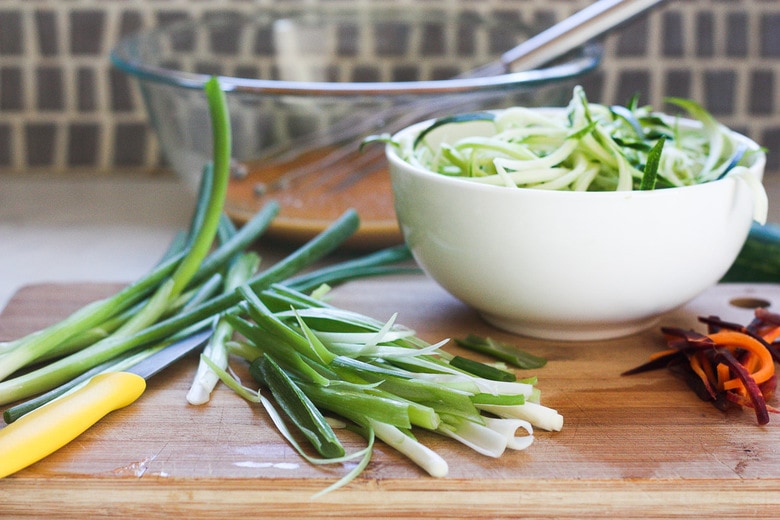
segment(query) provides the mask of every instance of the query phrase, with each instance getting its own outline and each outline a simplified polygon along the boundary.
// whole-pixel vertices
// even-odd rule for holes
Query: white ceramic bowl
[[[517,189],[479,184],[438,174],[406,163],[391,145],[387,149],[397,217],[405,240],[423,270],[455,297],[476,309],[490,323],[502,329],[528,336],[561,340],[592,340],[625,336],[654,325],[663,314],[693,299],[720,279],[733,263],[746,239],[753,218],[754,194],[746,181],[733,177],[689,187],[627,192],[582,192]],[[764,154],[756,154],[750,171],[762,180],[765,161]],[[449,126],[463,136],[480,131],[477,122]],[[395,136],[399,139],[416,134],[431,123],[425,122],[409,127]],[[736,133],[733,137],[756,149],[759,145]]]

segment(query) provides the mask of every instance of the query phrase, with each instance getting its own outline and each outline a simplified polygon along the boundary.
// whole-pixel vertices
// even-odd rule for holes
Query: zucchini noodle
[[[708,112],[692,101],[673,98],[666,101],[683,109],[699,124],[680,124],[679,118],[654,112],[650,107],[639,107],[634,99],[627,107],[589,103],[582,88],[577,86],[567,107],[561,111],[515,107],[496,112],[458,115],[437,120],[413,140],[398,143],[402,157],[409,163],[444,175],[464,178],[479,183],[499,186],[576,191],[623,191],[640,189],[647,165],[657,159],[658,169],[654,173],[653,188],[681,187],[713,181],[731,173],[744,175],[758,149],[748,150],[727,127],[717,122]],[[441,127],[472,121],[487,123],[476,134],[441,142]],[[661,141],[660,152],[651,150]],[[651,153],[661,154],[651,158]]]

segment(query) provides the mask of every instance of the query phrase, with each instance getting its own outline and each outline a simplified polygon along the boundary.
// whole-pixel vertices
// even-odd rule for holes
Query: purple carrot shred
[[[716,358],[728,366],[744,384],[755,411],[757,420],[759,425],[763,425],[769,423],[769,416],[765,400],[758,385],[750,374],[731,352],[723,348],[716,348]]]

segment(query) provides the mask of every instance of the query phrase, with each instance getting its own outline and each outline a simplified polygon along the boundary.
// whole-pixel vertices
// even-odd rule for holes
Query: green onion
[[[228,320],[221,316],[217,320],[213,333],[202,354],[213,363],[222,368],[226,368],[228,363],[228,352],[227,343],[232,337],[234,332],[233,328]],[[197,405],[207,403],[211,393],[219,379],[218,375],[202,359],[195,374],[193,382],[187,395],[188,403]],[[225,283],[225,292],[232,292],[249,279],[259,267],[260,259],[256,253],[244,253],[230,268]]]
[[[454,418],[448,418],[449,420],[440,426],[438,432],[443,435],[455,439],[479,453],[486,456],[497,458],[503,454],[507,447],[508,441],[508,437],[502,433],[497,432],[483,424],[479,424],[466,420]]]
[[[653,147],[648,155],[641,183],[639,189],[642,190],[653,190],[657,183],[658,169],[663,148],[666,138],[662,136]]]
[[[352,428],[366,439],[368,445],[363,449],[358,451],[354,454],[324,459],[318,459],[311,456],[299,445],[295,437],[290,431],[279,413],[270,401],[255,391],[243,386],[223,369],[213,363],[204,356],[203,361],[232,389],[238,394],[250,402],[261,404],[282,435],[296,450],[304,459],[315,465],[347,462],[360,457],[360,462],[349,472],[333,484],[313,495],[313,499],[344,486],[355,478],[363,471],[370,461],[375,439],[374,430],[367,428]]]
[[[465,338],[455,340],[458,345],[466,349],[484,354],[506,362],[519,368],[526,369],[540,368],[546,365],[546,359],[529,353],[518,348],[511,344],[497,341],[489,337],[484,338],[476,335],[469,335]]]
[[[146,297],[146,290],[156,286],[154,293],[143,307],[109,336],[99,341],[95,345],[112,342],[116,338],[128,337],[153,323],[164,314],[171,302],[181,293],[197,271],[213,242],[220,216],[229,175],[230,141],[229,126],[224,108],[224,96],[216,81],[212,79],[205,87],[214,122],[215,146],[213,172],[207,209],[198,213],[194,220],[201,224],[193,233],[189,246],[180,260],[173,259],[164,270],[160,269],[137,284],[113,297],[83,309],[62,322],[35,336],[28,342],[22,342],[3,356],[0,371],[0,379],[4,379],[15,371],[40,358],[56,347],[57,343],[72,337],[98,325],[103,321],[134,305],[140,297]],[[53,385],[61,383],[78,374],[70,373]],[[110,356],[99,360],[92,365],[108,360]],[[169,274],[168,269],[174,269],[169,278],[163,278]]]
[[[214,296],[215,286],[244,250],[261,235],[278,212],[279,205],[272,201],[239,230],[235,230],[221,212],[229,159],[229,129],[225,99],[215,80],[208,82],[206,93],[213,114],[214,154],[212,164],[205,169],[189,232],[177,234],[161,262],[147,275],[109,298],[89,304],[58,323],[24,337],[0,344],[0,403],[8,403],[50,390],[66,383],[96,366],[110,362],[128,352],[164,342],[186,330],[211,326],[218,315],[231,312],[243,299],[235,290]],[[322,233],[276,264],[245,281],[253,291],[262,292],[266,287],[287,280],[335,249],[358,228],[359,221],[356,213],[350,209]],[[408,250],[399,249],[377,253],[364,260],[317,271],[316,278],[300,279],[300,283],[338,283],[351,278],[350,270],[355,267],[354,277],[411,271],[411,267],[398,268],[394,264],[409,258]],[[215,242],[217,249],[207,253]]]
[[[449,467],[446,461],[434,451],[419,442],[411,435],[391,425],[369,419],[369,425],[379,439],[383,440],[388,445],[406,456],[430,475],[434,477],[443,477],[447,475]]]
[[[412,422],[409,415],[415,415],[414,411],[410,410],[411,403],[400,400],[379,392],[372,392],[366,388],[350,385],[338,385],[337,387],[323,386],[307,383],[301,383],[300,387],[317,405],[323,409],[337,414],[353,421],[357,424],[367,424],[369,419],[378,421],[401,428],[411,428]],[[419,414],[418,416],[435,417],[430,410],[425,410],[426,414]],[[426,421],[429,425],[435,423],[435,419],[431,421]]]
[[[168,345],[163,343],[139,352],[133,352],[123,355],[99,365],[62,385],[30,400],[8,409],[3,414],[3,419],[8,424],[12,423],[23,415],[59,397],[64,395],[86,383],[94,376],[105,372],[122,371],[134,365]]]
[[[417,274],[422,271],[415,265],[403,265],[404,261],[411,260],[412,256],[410,251],[406,245],[399,245],[380,250],[352,260],[348,260],[334,265],[321,268],[308,273],[288,278],[283,283],[304,293],[315,289],[325,283],[335,283],[345,280],[368,276],[395,274]]]
[[[0,383],[0,404],[14,401],[50,389],[71,379],[89,368],[131,349],[161,341],[184,328],[194,326],[207,327],[215,315],[226,311],[241,302],[241,296],[234,292],[215,297],[188,311],[157,322],[130,336],[112,337],[39,369]],[[358,228],[358,217],[354,211],[348,211],[328,228],[285,258],[252,278],[247,285],[255,290],[261,290],[292,275],[336,248]]]
[[[250,364],[250,372],[260,385],[267,386],[268,375],[262,369],[269,359],[284,377],[286,394],[271,393],[292,424],[298,424],[304,437],[314,438],[313,447],[319,450],[322,441],[310,419],[302,420],[298,402],[303,396],[324,415],[328,414],[370,432],[411,459],[432,475],[444,476],[448,463],[413,437],[413,429],[419,428],[454,438],[480,453],[495,457],[507,449],[523,449],[532,443],[532,426],[554,430],[562,428],[562,417],[557,412],[538,403],[539,393],[532,378],[518,382],[511,373],[447,354],[441,348],[445,342],[430,344],[415,335],[414,331],[395,324],[395,316],[383,322],[329,305],[307,296],[284,284],[274,284],[257,293],[246,285],[237,291],[245,298],[228,317],[248,344],[232,350],[235,355],[243,355]],[[298,392],[302,393],[291,402],[286,401]],[[250,401],[255,402],[254,394],[249,391]],[[221,377],[230,377],[220,368]],[[287,439],[289,432],[279,429]]]
[[[527,421],[534,426],[538,428],[550,431],[558,431],[562,429],[563,423],[563,417],[554,410],[533,402],[528,401],[521,405],[504,405],[478,404],[477,406],[480,410],[488,412],[502,418],[509,419],[518,419]]]
[[[0,380],[4,379],[17,370],[24,367],[40,358],[56,347],[59,343],[100,325],[104,321],[136,304],[144,298],[166,277],[172,273],[180,258],[176,257],[167,261],[143,278],[109,298],[92,303],[80,309],[65,319],[49,327],[12,342],[11,347],[0,359]]]
[[[459,356],[454,356],[450,362],[452,366],[463,370],[475,375],[491,380],[511,382],[516,381],[516,377],[513,373],[503,370],[466,358]]]
[[[525,403],[526,399],[524,394],[510,395],[498,395],[486,393],[479,393],[481,394],[476,394],[471,397],[472,402],[476,405],[497,405],[508,406],[521,405]]]
[[[328,457],[340,457],[344,455],[345,451],[332,429],[319,411],[309,399],[292,380],[269,356],[265,355],[253,362],[255,378],[260,380],[270,389],[276,400],[299,429],[308,439],[321,455]],[[260,374],[259,379],[256,374]]]

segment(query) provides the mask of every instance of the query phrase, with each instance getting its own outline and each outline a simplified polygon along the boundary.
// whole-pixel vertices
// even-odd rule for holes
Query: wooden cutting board
[[[536,432],[536,442],[526,451],[508,453],[498,460],[481,456],[450,440],[421,432],[419,438],[448,459],[451,473],[444,479],[431,478],[381,443],[364,474],[347,487],[314,501],[310,497],[346,473],[352,465],[313,466],[305,462],[280,438],[263,411],[220,386],[208,405],[189,406],[184,398],[197,361],[196,356],[188,357],[151,380],[146,394],[132,406],[113,413],[69,445],[44,460],[0,482],[0,516],[75,518],[93,517],[284,518],[478,518],[636,518],[769,517],[780,509],[780,416],[773,416],[769,425],[759,428],[751,411],[724,413],[697,399],[687,387],[664,370],[623,378],[619,373],[638,364],[664,345],[657,328],[635,336],[593,343],[569,343],[529,340],[505,334],[483,323],[477,315],[422,276],[401,276],[352,282],[334,290],[332,303],[384,320],[399,311],[398,322],[411,327],[430,342],[475,333],[513,342],[550,360],[546,367],[536,371],[543,403],[559,410],[566,419],[562,432]],[[83,304],[116,290],[113,284],[27,286],[14,297],[0,317],[0,339],[11,339],[51,323]],[[733,321],[748,322],[753,304],[761,300],[780,308],[780,286],[722,285],[714,288],[684,308],[663,318],[663,324],[700,328],[694,317],[712,313]],[[361,439],[345,437],[348,450],[362,447]]]

